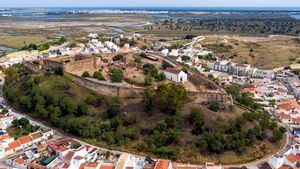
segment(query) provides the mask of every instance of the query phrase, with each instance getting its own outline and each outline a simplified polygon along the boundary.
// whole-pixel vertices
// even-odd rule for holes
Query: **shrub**
[[[90,76],[89,72],[85,71],[84,71],[82,75],[82,77],[90,77]]]
[[[210,105],[209,108],[211,110],[215,112],[219,112],[220,110],[220,105],[218,103],[214,103]]]
[[[123,55],[119,54],[118,54],[113,57],[113,61],[117,61],[123,59]]]
[[[150,86],[152,83],[152,78],[147,76],[147,77],[144,78],[144,83],[146,86]]]
[[[123,71],[119,69],[115,68],[114,68],[110,70],[110,77],[112,82],[116,82],[121,83],[124,75],[123,76]]]

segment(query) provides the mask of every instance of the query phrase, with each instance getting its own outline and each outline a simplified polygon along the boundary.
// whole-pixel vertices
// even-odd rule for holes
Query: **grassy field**
[[[282,66],[286,66],[292,63],[300,61],[299,54],[300,56],[300,46],[299,39],[295,38],[286,37],[286,38],[268,38],[256,40],[257,38],[253,37],[253,39],[244,40],[236,38],[209,37],[200,43],[204,46],[207,45],[218,45],[223,44],[227,46],[231,46],[233,48],[227,51],[214,48],[213,50],[220,58],[230,59],[234,62],[241,63],[247,63],[259,68],[264,68],[269,69]]]
[[[8,47],[17,48],[17,49],[21,48],[25,45],[27,45],[31,43],[38,44],[43,42],[47,40],[46,37],[37,35],[20,35],[16,36],[10,35],[0,35],[0,45],[6,46]]]

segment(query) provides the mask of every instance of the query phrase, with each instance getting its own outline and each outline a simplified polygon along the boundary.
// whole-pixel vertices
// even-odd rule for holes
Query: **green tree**
[[[102,74],[101,70],[99,70],[95,72],[94,71],[93,78],[95,78],[101,81],[106,79],[104,77]]]
[[[44,97],[43,96],[39,94],[35,94],[32,100],[35,106],[36,105],[45,105],[46,101]]]
[[[211,104],[210,104],[208,108],[213,111],[215,112],[219,112],[220,110],[220,105],[217,103],[213,103]]]
[[[276,142],[280,141],[283,137],[283,133],[279,130],[277,129],[273,131],[273,138],[275,142]]]
[[[52,105],[48,106],[47,110],[49,111],[51,123],[55,126],[57,127],[61,127],[63,122],[62,118],[61,117],[61,112],[60,107],[56,106],[56,107]]]
[[[167,140],[168,144],[169,144],[176,143],[174,144],[178,143],[178,142],[182,136],[182,132],[178,129],[173,129],[169,130],[167,134],[168,138]]]
[[[39,118],[46,119],[48,118],[48,113],[46,109],[45,109],[43,105],[38,104],[35,106],[35,110],[36,116],[37,114]]]
[[[66,114],[75,114],[76,112],[78,107],[75,101],[69,97],[65,96],[67,97],[65,97],[61,100],[60,101],[60,106],[63,112],[66,112]]]
[[[178,85],[173,83],[169,83],[167,84],[162,84],[158,85],[157,93],[157,97],[160,103],[162,109],[170,113],[174,113],[178,110],[183,107],[187,100],[187,93],[185,89],[182,85]]]
[[[24,95],[20,97],[19,100],[19,105],[26,110],[30,110],[32,107],[31,100],[28,96],[24,96]]]
[[[189,119],[192,123],[199,122],[203,122],[204,118],[204,114],[202,110],[198,108],[193,108],[190,113],[189,118]]]
[[[154,92],[152,88],[149,87],[144,90],[143,99],[144,103],[145,101],[146,107],[146,111],[149,112],[152,110],[153,106],[154,96]]]
[[[146,86],[150,86],[152,83],[152,78],[147,76],[144,78],[144,83]]]
[[[169,67],[172,67],[172,65],[167,62],[168,61],[163,60],[162,65],[163,69],[165,69]]]
[[[82,75],[82,77],[90,77],[90,76],[89,72],[85,71],[84,71]]]
[[[112,82],[114,82],[121,83],[124,75],[123,76],[123,71],[119,69],[115,68],[114,68],[110,70],[110,77]]]
[[[76,115],[79,116],[81,116],[87,114],[88,110],[87,104],[83,101],[80,101],[78,104],[78,110]]]
[[[162,72],[156,75],[158,76],[155,76],[155,79],[158,81],[162,81],[166,80],[166,77],[164,73]]]
[[[186,62],[191,60],[192,59],[188,56],[184,55],[183,57],[182,55],[182,61]]]
[[[117,61],[123,59],[124,56],[122,54],[118,54],[113,57],[113,61]]]
[[[59,99],[57,95],[56,95],[51,91],[47,91],[43,94],[46,101],[46,104],[49,105],[53,104],[54,105],[58,105]]]
[[[107,112],[108,118],[112,118],[115,117],[121,113],[121,107],[119,103],[113,103],[109,105],[107,109]]]
[[[11,66],[11,67],[4,69],[4,72],[6,76],[5,75],[5,80],[6,84],[8,84],[15,83],[19,81],[20,73],[20,72],[19,68],[15,66]]]

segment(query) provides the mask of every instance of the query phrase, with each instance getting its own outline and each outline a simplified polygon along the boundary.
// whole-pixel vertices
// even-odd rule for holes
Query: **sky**
[[[0,0],[0,7],[300,7],[300,0]]]

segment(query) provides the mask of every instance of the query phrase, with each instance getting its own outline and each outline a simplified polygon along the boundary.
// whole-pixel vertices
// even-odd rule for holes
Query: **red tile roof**
[[[286,119],[291,119],[291,116],[282,112],[277,114],[281,117],[279,118]]]
[[[170,161],[168,160],[159,160],[156,164],[154,169],[168,169],[169,165],[170,165]]]
[[[5,148],[5,151],[8,151],[16,148],[21,146],[19,142],[20,141],[15,141],[10,143],[9,142],[8,147]]]
[[[97,167],[99,164],[96,162],[89,162],[84,166],[87,167]]]
[[[103,163],[100,167],[100,169],[113,169],[116,168],[112,165],[103,165]]]
[[[291,167],[284,165],[278,168],[279,169],[290,169]]]
[[[32,141],[32,138],[29,136],[23,136],[25,137],[21,137],[18,139],[21,145],[28,143]]]
[[[25,162],[23,158],[18,158],[14,160],[16,161],[15,162],[20,165],[24,164]]]
[[[288,155],[287,157],[286,155],[286,159],[292,163],[293,163],[297,162],[297,158],[292,155]]]
[[[256,89],[254,88],[244,88],[243,91],[245,93],[256,92]]]

